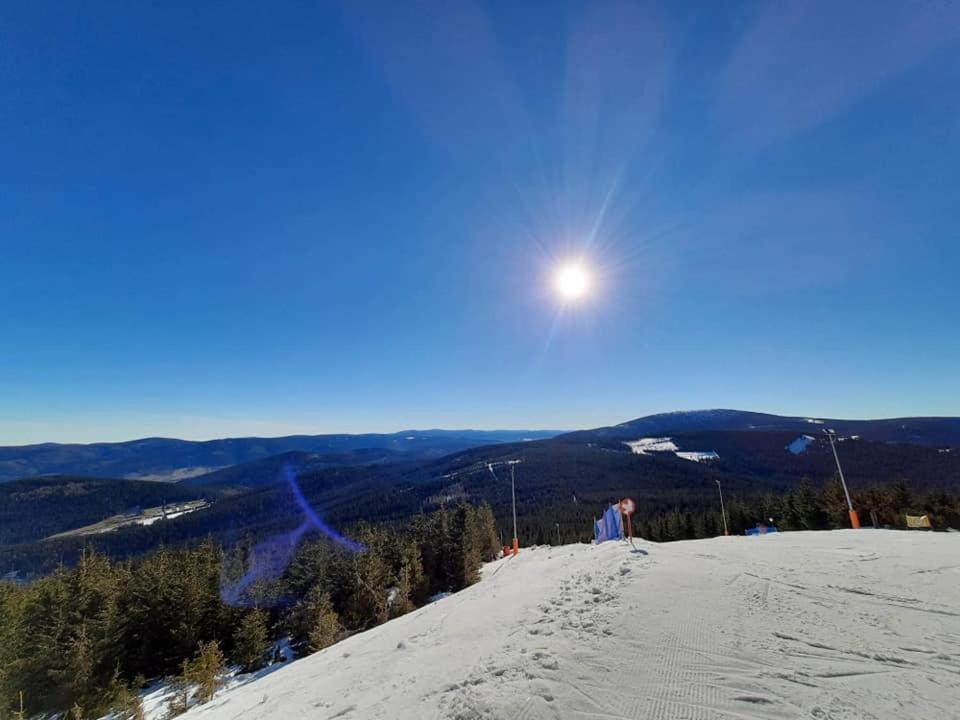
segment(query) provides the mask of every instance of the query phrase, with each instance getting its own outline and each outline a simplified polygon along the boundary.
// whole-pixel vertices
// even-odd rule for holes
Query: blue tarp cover
[[[599,520],[595,521],[594,526],[595,542],[597,543],[602,542],[601,538],[605,537],[606,530],[605,529],[605,522],[603,516]]]
[[[605,541],[619,539],[623,537],[623,532],[622,517],[618,505],[611,505],[605,512],[602,518],[595,522],[594,528],[595,534],[595,542],[600,543]]]

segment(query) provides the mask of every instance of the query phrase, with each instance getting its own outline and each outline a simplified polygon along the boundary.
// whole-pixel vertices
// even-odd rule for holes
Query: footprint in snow
[[[560,667],[557,659],[547,653],[538,651],[533,654],[534,659],[543,669],[556,670]]]
[[[329,720],[333,720],[344,717],[352,712],[356,709],[356,705],[351,705],[329,716]]]

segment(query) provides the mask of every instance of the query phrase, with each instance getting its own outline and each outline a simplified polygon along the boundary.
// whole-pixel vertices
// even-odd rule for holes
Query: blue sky
[[[911,3],[412,3],[172,3],[4,4],[0,20],[0,444],[341,431],[387,431],[415,427],[591,427],[668,409],[730,407],[807,415],[863,417],[960,413],[960,4],[924,1]],[[596,272],[594,292],[577,307],[562,307],[549,286],[556,263],[578,256]]]

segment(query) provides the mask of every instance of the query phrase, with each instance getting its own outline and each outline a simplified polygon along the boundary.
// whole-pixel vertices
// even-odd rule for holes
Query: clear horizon
[[[101,6],[69,12],[30,3],[0,9],[0,148],[0,253],[0,444],[377,432],[429,427],[538,429],[596,427],[681,408],[759,408],[787,416],[799,404],[836,419],[960,415],[960,289],[960,185],[960,3],[876,3],[866,7],[832,3],[533,3],[493,6],[468,1],[401,9],[390,3],[319,3],[309,7]],[[558,291],[556,278],[571,262],[582,265]]]

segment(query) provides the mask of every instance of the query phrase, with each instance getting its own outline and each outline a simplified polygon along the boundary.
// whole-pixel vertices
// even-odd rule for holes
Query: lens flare
[[[318,531],[336,546],[348,552],[357,553],[367,552],[365,546],[342,535],[324,521],[305,498],[297,480],[295,471],[288,464],[280,470],[304,516],[302,523],[294,530],[277,534],[255,545],[250,551],[246,560],[247,568],[240,578],[228,579],[225,574],[221,577],[220,596],[226,604],[245,607],[253,605],[253,599],[248,596],[248,591],[258,582],[275,580],[281,577],[292,560],[304,535],[312,531]],[[279,603],[285,602],[280,598]]]

